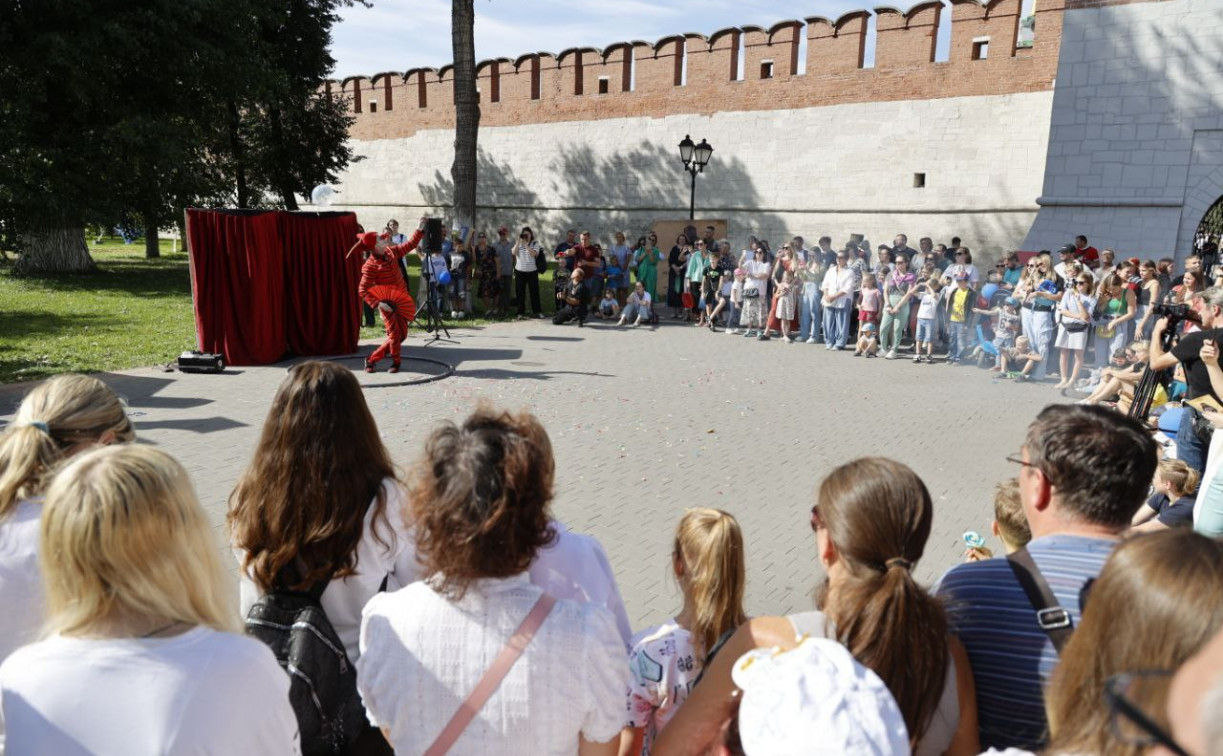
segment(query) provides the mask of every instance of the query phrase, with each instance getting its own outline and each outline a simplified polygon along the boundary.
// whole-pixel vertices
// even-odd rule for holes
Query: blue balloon
[[[447,285],[451,283],[451,273],[447,270],[442,270],[437,277],[437,282],[442,285]]]
[[[994,283],[986,283],[982,289],[981,296],[985,298],[987,302],[992,300],[992,298],[998,289],[998,285]]]

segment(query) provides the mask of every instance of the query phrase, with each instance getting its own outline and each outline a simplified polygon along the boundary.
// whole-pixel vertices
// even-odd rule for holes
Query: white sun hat
[[[803,756],[852,754],[866,756],[909,756],[909,737],[901,712],[885,684],[874,672],[857,662],[843,645],[830,639],[807,638],[789,652],[762,648],[744,654],[733,666],[732,679],[742,692],[739,714],[740,739],[746,756]]]

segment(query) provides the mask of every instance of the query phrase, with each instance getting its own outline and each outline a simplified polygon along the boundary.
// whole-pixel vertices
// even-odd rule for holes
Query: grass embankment
[[[187,255],[183,252],[171,253],[171,241],[162,241],[160,259],[146,260],[142,243],[126,246],[120,241],[105,241],[90,246],[99,271],[88,275],[61,275],[17,278],[11,274],[11,266],[0,267],[0,383],[37,380],[65,372],[96,372],[164,364],[174,361],[182,351],[195,348],[195,329]],[[551,311],[551,272],[541,284],[541,298],[547,311]],[[362,328],[361,339],[383,336],[381,324]],[[470,317],[450,325],[484,325],[491,321]],[[416,296],[416,275],[411,275],[408,290]],[[476,301],[477,314],[483,309]]]

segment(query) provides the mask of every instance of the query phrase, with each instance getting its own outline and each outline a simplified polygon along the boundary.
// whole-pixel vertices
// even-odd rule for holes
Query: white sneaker
[[[626,324],[626,320],[622,317],[617,323],[618,326],[623,326]]]
[[[885,358],[890,360],[897,359],[897,353],[894,349],[887,351]]]
[[[738,335],[739,331],[736,329],[728,329],[725,331],[726,335]]]
[[[814,338],[808,338],[805,342],[805,343],[810,344],[815,344],[816,342]]]
[[[634,322],[633,327],[639,327],[642,323],[643,322],[639,319],[638,319]]]
[[[920,364],[922,362],[922,358],[920,354],[917,354],[919,355],[915,355],[912,359],[912,362],[916,364]]]
[[[785,343],[794,343],[794,339],[788,336],[784,338]]]

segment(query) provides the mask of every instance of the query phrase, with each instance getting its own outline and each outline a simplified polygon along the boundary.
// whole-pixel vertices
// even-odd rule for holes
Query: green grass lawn
[[[11,274],[11,267],[0,267],[0,383],[36,380],[64,372],[95,372],[164,364],[174,361],[182,351],[195,348],[195,329],[187,256],[182,250],[172,255],[170,240],[161,242],[162,258],[150,261],[144,257],[143,242],[126,246],[119,240],[90,245],[99,272],[89,275],[65,275],[17,278]],[[547,313],[552,311],[551,271],[541,283],[541,299]],[[361,338],[377,338],[385,334],[380,324],[362,328]],[[487,325],[491,320],[469,318],[448,325]],[[409,292],[417,293],[415,274],[409,280]]]

